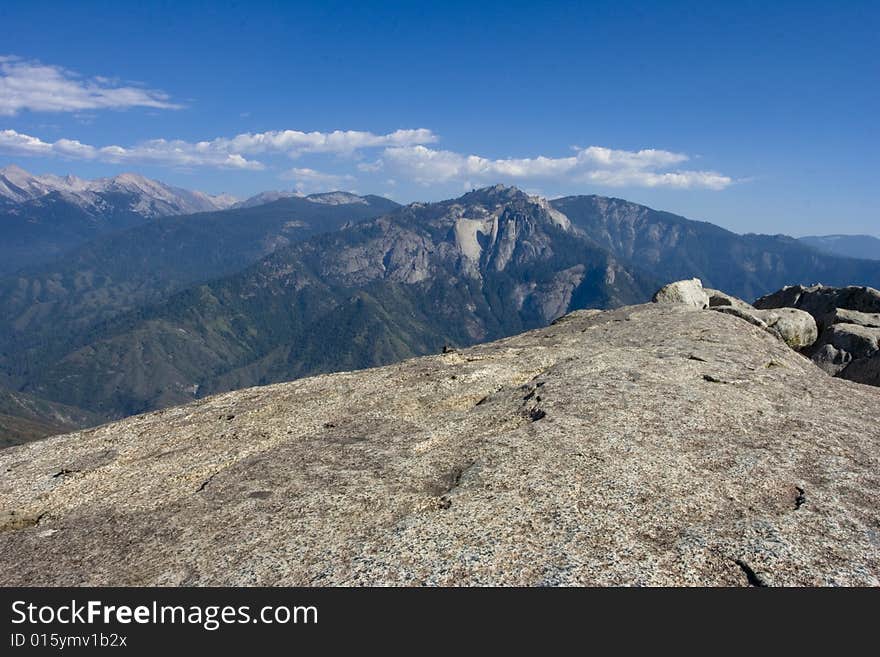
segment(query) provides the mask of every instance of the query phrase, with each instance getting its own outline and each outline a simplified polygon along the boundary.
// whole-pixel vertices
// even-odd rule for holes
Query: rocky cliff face
[[[880,402],[878,389],[827,376],[767,330],[727,314],[671,303],[569,314],[551,326],[492,343],[364,371],[334,374],[224,394],[186,405],[0,452],[0,577],[5,584],[258,584],[329,585],[339,584],[880,585],[880,430],[874,412]]]

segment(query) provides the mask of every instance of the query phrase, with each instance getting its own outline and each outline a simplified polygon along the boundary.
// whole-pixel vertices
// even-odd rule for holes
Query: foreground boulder
[[[693,279],[678,281],[666,285],[656,292],[653,298],[654,303],[665,303],[680,304],[701,309],[709,308],[709,295],[703,288],[700,279],[694,277]]]
[[[329,375],[229,393],[92,429],[0,451],[0,508],[7,519],[0,532],[0,581],[7,585],[68,584],[119,585],[358,585],[362,584],[527,585],[880,585],[880,431],[874,411],[880,404],[880,390],[827,376],[765,330],[719,312],[696,312],[680,304],[649,304],[605,312],[575,312],[550,327],[484,345],[370,370]]]
[[[780,334],[787,345],[796,350],[802,350],[814,344],[818,337],[817,323],[811,315],[801,310],[789,308],[781,308],[773,311],[756,311],[763,320]]]

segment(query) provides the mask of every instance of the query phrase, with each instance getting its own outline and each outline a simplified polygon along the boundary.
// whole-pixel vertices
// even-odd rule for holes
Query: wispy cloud
[[[13,116],[24,110],[47,112],[77,112],[100,109],[123,109],[135,107],[147,107],[161,109],[176,109],[181,106],[172,102],[166,93],[130,85],[123,85],[102,77],[86,78],[64,68],[11,56],[0,56],[0,116]]]
[[[338,130],[329,133],[288,130],[257,133],[244,133],[230,139],[218,138],[209,143],[215,149],[244,154],[273,153],[280,153],[293,157],[306,153],[321,153],[352,154],[363,149],[387,147],[403,147],[437,142],[439,138],[429,129],[401,129],[387,134],[376,134],[364,131]]]
[[[385,134],[357,131],[305,132],[290,130],[249,133],[197,142],[178,140],[155,139],[128,146],[113,145],[95,146],[72,139],[49,141],[9,129],[0,131],[0,152],[13,154],[188,168],[204,167],[225,169],[258,170],[279,166],[267,158],[335,155],[343,158],[333,160],[332,171],[323,171],[305,166],[284,170],[280,178],[295,181],[298,191],[313,191],[317,189],[363,187],[359,180],[393,179],[425,185],[452,184],[467,186],[504,182],[531,185],[552,182],[556,187],[589,184],[596,186],[724,190],[735,182],[732,177],[714,171],[683,168],[692,158],[686,154],[656,149],[632,151],[595,146],[574,148],[571,155],[560,157],[540,155],[532,157],[495,159],[432,148],[426,145],[437,141],[437,136],[428,129],[403,129]],[[360,157],[365,152],[373,153],[369,159]]]
[[[377,134],[362,131],[304,132],[290,130],[240,134],[234,137],[195,142],[160,139],[146,141],[129,147],[114,145],[98,147],[67,139],[50,142],[9,129],[0,131],[0,151],[20,155],[53,156],[111,162],[126,162],[165,165],[179,167],[204,167],[250,169],[256,170],[266,168],[262,162],[247,157],[255,154],[282,155],[293,158],[309,153],[333,154],[350,156],[362,150],[393,146],[400,147],[436,141],[437,137],[428,129],[403,129],[387,134]]]
[[[632,151],[595,146],[573,148],[569,155],[496,159],[432,147],[440,138],[428,128],[400,129],[383,134],[357,130],[312,131],[280,130],[241,134],[202,141],[158,138],[129,145],[91,145],[68,137],[50,141],[9,129],[0,130],[0,152],[9,154],[179,168],[207,168],[249,170],[284,169],[277,159],[318,158],[328,155],[336,156],[329,172],[308,167],[310,161],[279,174],[282,179],[293,180],[299,191],[311,191],[320,188],[352,188],[360,179],[375,182],[387,178],[424,185],[453,184],[467,186],[501,181],[529,185],[550,181],[555,187],[588,184],[609,187],[634,187],[723,190],[735,182],[731,177],[714,171],[689,169],[684,165],[692,159],[687,154],[657,149]],[[88,78],[67,69],[13,56],[0,56],[0,116],[14,116],[22,111],[69,112],[81,123],[95,120],[94,110],[132,108],[179,109],[166,93],[99,77]]]
[[[590,182],[601,185],[619,187],[659,187],[723,189],[733,183],[733,178],[711,171],[670,169],[691,159],[686,154],[654,149],[635,151],[619,150],[595,146],[575,149],[575,155],[564,157],[547,157],[492,159],[415,145],[406,147],[390,147],[385,149],[380,160],[362,165],[363,170],[385,169],[399,177],[405,177],[424,185],[453,182],[492,182],[496,180],[512,180],[525,181],[551,178],[559,181]]]
[[[585,173],[581,180],[611,187],[664,187],[684,189],[697,189],[722,190],[733,184],[733,178],[711,171],[700,171],[686,170],[666,172],[621,169],[623,170],[593,170]]]
[[[294,188],[301,193],[309,193],[318,191],[337,190],[350,190],[352,185],[357,180],[354,176],[346,174],[335,174],[327,173],[308,168],[292,168],[282,173],[279,177],[283,180],[289,180],[294,182]]]
[[[261,162],[247,159],[240,154],[214,150],[204,145],[175,140],[171,141],[162,139],[147,141],[131,147],[112,145],[99,147],[68,139],[60,139],[53,142],[47,142],[35,137],[8,129],[0,131],[0,152],[16,155],[52,157],[61,157],[69,159],[90,160],[112,163],[151,164],[183,168],[190,167],[204,167],[259,170],[265,168]]]

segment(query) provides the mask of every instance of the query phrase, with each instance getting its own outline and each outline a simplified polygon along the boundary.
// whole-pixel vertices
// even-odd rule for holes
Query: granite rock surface
[[[823,374],[814,364],[763,329],[731,316],[678,304],[648,304],[604,312],[576,311],[549,326],[499,341],[368,370],[327,375],[226,393],[188,404],[0,451],[0,582],[16,585],[879,585],[880,576],[880,427],[876,419],[880,390]]]

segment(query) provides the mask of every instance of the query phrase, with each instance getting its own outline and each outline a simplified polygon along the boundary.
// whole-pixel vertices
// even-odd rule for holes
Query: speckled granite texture
[[[832,378],[762,329],[729,314],[656,303],[607,312],[579,311],[549,327],[477,347],[360,372],[334,374],[230,393],[97,428],[0,451],[0,581],[7,585],[841,585],[880,584],[880,389]]]

